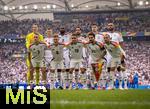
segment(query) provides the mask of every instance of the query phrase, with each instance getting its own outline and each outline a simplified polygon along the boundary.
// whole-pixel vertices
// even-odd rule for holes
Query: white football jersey
[[[99,42],[103,43],[104,41],[104,37],[102,33],[98,33],[100,34],[95,34],[95,39],[98,43]]]
[[[111,42],[110,44],[106,44],[105,42],[104,46],[112,57],[115,58],[120,58],[121,56],[122,50],[121,52],[120,45],[116,42]]]
[[[50,49],[52,53],[53,59],[51,60],[56,61],[62,61],[63,59],[63,53],[64,49],[63,51],[64,45],[62,44],[60,44],[56,46],[57,45],[52,44],[50,47]]]
[[[107,34],[109,34],[111,38],[111,41],[117,42],[118,43],[123,42],[123,38],[121,34],[117,32],[107,32]]]
[[[71,44],[68,46],[70,54],[71,59],[82,59],[83,57],[83,47],[84,45],[82,43],[78,42],[74,44]]]
[[[47,45],[48,46],[52,44],[53,44],[53,38],[47,38],[49,37],[45,38],[44,40]]]
[[[64,35],[59,35],[60,41],[58,42],[63,43],[68,43],[70,40],[70,36],[66,34]]]
[[[47,38],[49,37],[45,38],[44,40],[48,47],[49,46],[52,44],[53,44],[53,38]],[[52,56],[52,54],[50,49],[46,49],[45,52],[45,58],[51,58]]]
[[[30,44],[29,51],[29,53],[30,51],[32,55],[32,59],[36,61],[40,61],[44,59],[45,53],[46,52],[44,52],[47,47],[45,43],[40,43],[36,45],[34,42],[31,46]]]
[[[87,44],[87,48],[90,56],[91,56],[92,60],[95,61],[100,60],[98,59],[102,58],[102,53],[103,53],[101,49],[100,48],[98,41],[97,43],[93,44],[91,43]]]

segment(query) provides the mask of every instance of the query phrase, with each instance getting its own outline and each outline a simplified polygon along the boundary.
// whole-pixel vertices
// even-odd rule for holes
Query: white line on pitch
[[[66,105],[70,104],[71,106],[72,104],[83,105],[87,104],[94,105],[150,105],[150,101],[137,101],[139,102],[135,101],[119,101],[121,102],[117,101],[64,101],[66,100],[59,101],[55,101],[51,100],[50,103],[51,104],[55,104]]]

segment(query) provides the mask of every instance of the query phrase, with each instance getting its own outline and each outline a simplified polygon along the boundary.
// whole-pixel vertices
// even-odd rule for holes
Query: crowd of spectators
[[[101,26],[102,32],[103,30],[104,32],[106,23],[111,22],[113,22],[116,26],[116,30],[122,32],[141,32],[150,31],[150,12],[127,12],[121,13],[97,13],[71,14],[54,14],[54,21],[50,21],[49,19],[32,19],[16,20],[12,20],[0,21],[0,37],[18,37],[25,36],[31,29],[31,24],[35,23],[39,24],[40,28],[40,32],[41,34],[45,34],[45,31],[47,27],[51,27],[54,31],[54,32],[58,32],[58,31],[61,26],[65,27],[66,31],[68,32],[72,32],[76,26],[80,26],[82,28],[83,32],[87,32],[91,30],[91,24],[96,23]]]
[[[0,45],[0,83],[16,83],[17,81],[24,82],[25,82],[26,78],[26,73],[27,69],[24,57],[22,57],[17,54],[24,54],[25,54],[26,50],[24,45],[23,47],[23,44],[2,44],[4,45]],[[14,57],[12,56],[16,54],[16,56],[18,56],[20,57]]]

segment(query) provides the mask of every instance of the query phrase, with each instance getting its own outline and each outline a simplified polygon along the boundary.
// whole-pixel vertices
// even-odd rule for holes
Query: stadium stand
[[[66,31],[68,32],[72,32],[76,26],[80,26],[81,27],[83,32],[88,32],[91,30],[91,26],[94,22],[95,23],[101,26],[101,31],[105,31],[105,25],[109,22],[114,22],[114,23],[116,26],[116,30],[122,33],[124,37],[125,36],[141,36],[150,35],[149,33],[150,29],[150,21],[149,16],[150,18],[150,12],[142,12],[144,13],[139,12],[135,12],[117,13],[96,13],[96,11],[94,15],[93,13],[87,14],[81,14],[83,13],[79,14],[54,14],[54,18],[56,21],[56,22],[46,19],[32,19],[16,20],[12,20],[0,21],[0,25],[4,25],[0,27],[0,37],[3,38],[7,37],[8,38],[20,38],[25,37],[26,34],[29,33],[29,32],[31,28],[31,24],[36,23],[40,25],[40,32],[41,34],[45,34],[45,31],[47,27],[51,27],[54,31],[54,32],[58,32],[61,26],[65,27]],[[5,29],[8,28],[10,29]]]

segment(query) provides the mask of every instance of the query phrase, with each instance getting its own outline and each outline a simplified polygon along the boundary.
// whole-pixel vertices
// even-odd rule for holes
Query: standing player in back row
[[[92,32],[95,34],[95,40],[98,42],[102,43],[104,39],[102,38],[104,37],[102,33],[100,31],[99,33],[99,28],[97,24],[93,24],[91,27]]]
[[[69,50],[65,47],[63,48],[64,52],[63,50],[64,55],[63,53],[64,58],[64,62],[65,72],[64,72],[66,75],[68,77],[70,65],[70,63]],[[70,42],[70,35],[66,33],[65,29],[66,28],[62,27],[61,26],[59,36],[60,42],[66,44]]]
[[[52,55],[51,50],[47,48],[45,51],[45,60],[47,68],[47,71],[49,71],[50,63],[52,59]],[[50,28],[49,27],[46,31],[46,33],[47,37],[45,38],[44,39],[45,42],[48,47],[53,43],[52,33],[52,29]]]
[[[50,83],[51,85],[51,79],[52,81],[54,79],[54,75],[51,73],[49,74],[50,70],[50,64],[53,57],[50,49],[48,48],[53,42],[52,29],[51,28],[47,28],[46,33],[46,38],[44,38],[44,40],[47,46],[47,49],[45,51],[45,59],[46,67],[46,71],[48,75],[50,75],[50,80],[48,80]]]
[[[26,48],[29,49],[29,47],[34,41],[34,35],[38,33],[39,35],[39,40],[42,41],[44,40],[42,35],[39,33],[38,29],[38,25],[37,24],[33,24],[32,27],[32,32],[27,35],[26,38]],[[31,52],[30,56],[26,59],[27,67],[28,67],[27,76],[27,83],[30,84],[30,80],[34,79],[33,78],[33,70],[32,66],[30,66],[29,58],[31,58],[32,54]],[[40,83],[39,82],[38,80],[36,84]]]

